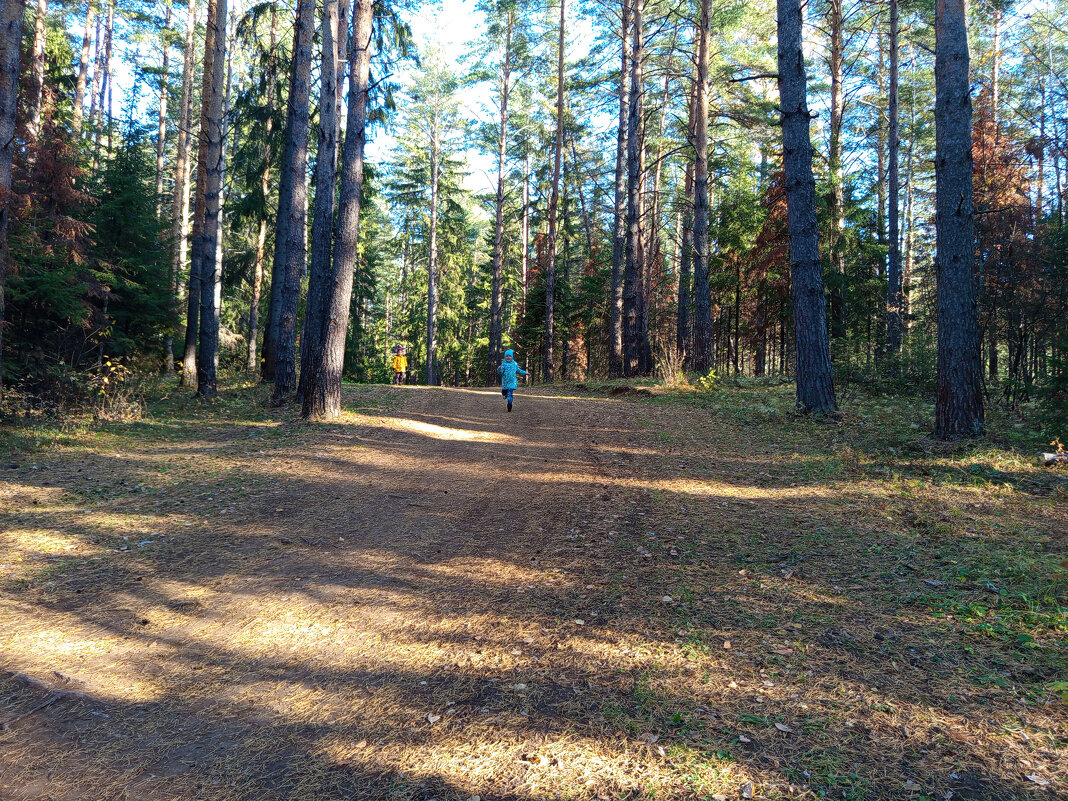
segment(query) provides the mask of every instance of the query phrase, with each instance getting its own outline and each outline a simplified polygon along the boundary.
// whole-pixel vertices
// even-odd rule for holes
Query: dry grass
[[[0,722],[39,708],[0,732],[0,797],[18,799],[638,799],[758,798],[1047,799],[1063,794],[1068,777],[1066,682],[1065,543],[1068,521],[1064,474],[1040,470],[1010,448],[988,444],[944,450],[922,438],[925,410],[885,398],[857,403],[837,425],[817,425],[792,416],[788,387],[596,398],[585,388],[518,397],[514,415],[502,414],[499,393],[363,386],[349,390],[342,421],[308,427],[267,406],[256,388],[234,389],[210,409],[174,398],[157,402],[145,421],[96,429],[67,443],[14,454],[0,477],[0,667]]]

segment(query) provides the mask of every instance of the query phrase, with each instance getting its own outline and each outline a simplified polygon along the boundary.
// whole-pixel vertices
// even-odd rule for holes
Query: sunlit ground
[[[837,426],[811,424],[790,415],[788,388],[630,399],[520,391],[514,414],[505,414],[499,392],[376,387],[350,389],[341,421],[313,427],[264,406],[257,390],[233,390],[212,410],[179,400],[159,404],[144,422],[106,427],[71,444],[12,454],[0,478],[0,667],[0,798],[171,799],[685,799],[698,798],[1001,799],[1058,797],[1068,785],[1065,538],[1068,527],[1066,480],[1006,448],[939,450],[925,442],[903,402],[860,401]]]

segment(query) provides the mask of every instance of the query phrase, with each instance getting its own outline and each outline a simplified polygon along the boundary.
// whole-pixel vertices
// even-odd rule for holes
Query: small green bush
[[[713,368],[705,374],[697,378],[694,384],[695,388],[701,392],[712,392],[718,390],[720,378]]]

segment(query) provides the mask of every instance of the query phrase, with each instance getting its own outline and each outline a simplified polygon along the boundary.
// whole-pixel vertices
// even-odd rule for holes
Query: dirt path
[[[6,502],[35,512],[21,521],[40,543],[71,538],[76,554],[89,553],[93,540],[125,538],[108,557],[73,568],[40,594],[4,607],[6,668],[101,702],[96,706],[66,697],[15,725],[1,740],[4,798],[123,798],[422,797],[423,792],[504,797],[532,781],[525,775],[563,757],[586,713],[575,700],[576,662],[594,646],[574,607],[591,567],[568,541],[579,512],[611,507],[616,494],[602,491],[593,439],[612,437],[608,403],[576,404],[552,397],[519,396],[510,415],[496,392],[405,388],[395,413],[355,416],[305,437],[301,447],[257,448],[258,431],[224,427],[207,438],[147,443],[135,452],[90,455],[77,466],[55,460],[8,487]],[[103,502],[72,496],[82,478],[102,477],[138,493]],[[208,481],[169,484],[156,472],[179,460],[193,460]],[[8,684],[6,700],[37,701]],[[554,744],[552,756],[532,756],[544,742]]]
[[[910,551],[909,574],[871,569],[872,548],[896,547],[887,491],[823,473],[807,484],[797,480],[797,456],[770,463],[750,427],[623,400],[521,395],[508,415],[498,392],[401,387],[350,397],[357,408],[335,424],[307,427],[270,412],[231,423],[222,415],[157,422],[115,438],[17,463],[0,477],[6,588],[0,612],[0,721],[14,721],[0,736],[0,799],[460,799],[810,797],[829,791],[850,798],[915,798],[920,787],[959,799],[1049,797],[1009,756],[1025,747],[1035,775],[1054,777],[1065,753],[1050,740],[1064,716],[1055,708],[1029,708],[1026,724],[996,686],[968,690],[960,631],[898,603],[938,566]],[[1016,669],[999,656],[974,670]],[[1051,531],[1064,515],[1046,510]]]

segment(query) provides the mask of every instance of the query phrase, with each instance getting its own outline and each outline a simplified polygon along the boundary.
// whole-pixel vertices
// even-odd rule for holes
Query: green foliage
[[[92,277],[106,294],[104,313],[107,319],[104,348],[108,354],[129,357],[149,351],[152,343],[158,343],[172,322],[168,252],[164,223],[156,216],[153,186],[155,169],[148,150],[149,142],[138,132],[132,132],[106,167],[101,181],[100,198],[90,218],[94,232]]]
[[[719,385],[720,377],[713,368],[706,373],[695,380],[694,385],[699,391],[707,393],[715,391],[719,389]]]

